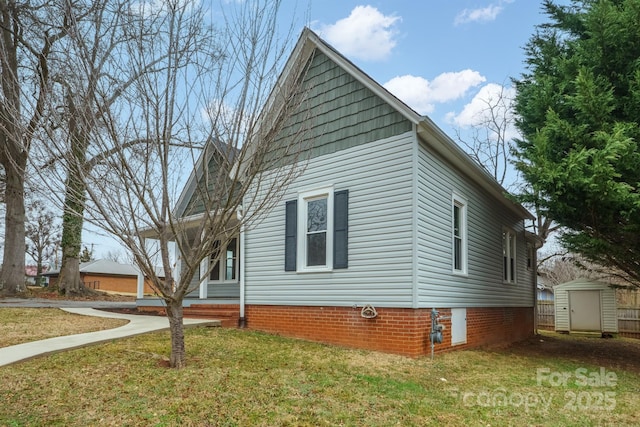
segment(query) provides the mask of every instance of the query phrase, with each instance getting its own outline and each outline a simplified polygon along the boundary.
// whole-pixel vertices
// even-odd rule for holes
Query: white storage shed
[[[617,307],[615,289],[605,283],[586,279],[577,279],[566,283],[558,285],[554,288],[555,298],[555,330],[559,332],[599,332],[606,334],[618,332]]]

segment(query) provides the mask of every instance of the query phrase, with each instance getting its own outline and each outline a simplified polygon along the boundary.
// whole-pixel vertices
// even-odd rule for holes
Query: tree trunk
[[[57,284],[59,288],[59,292],[68,296],[72,294],[86,294],[87,290],[81,281],[79,269],[79,260],[81,247],[84,207],[84,185],[70,173],[67,180],[63,219],[63,228],[61,241],[62,251],[62,259],[60,273]]]
[[[43,266],[42,255],[39,255],[37,262],[36,278],[35,281],[36,286],[43,286],[44,281],[44,277],[42,276],[43,270]]]
[[[184,336],[183,315],[183,309],[181,301],[168,300],[167,303],[166,311],[170,326],[171,344],[170,367],[180,369],[186,367],[186,356]]]
[[[26,290],[25,283],[25,254],[26,250],[25,235],[25,223],[26,219],[24,203],[24,174],[27,157],[26,153],[10,153],[8,162],[2,162],[5,169],[6,188],[5,237],[2,270],[0,277],[0,289],[4,294],[12,295]]]
[[[79,268],[79,257],[65,257],[63,254],[63,259],[58,281],[59,292],[68,296],[72,294],[80,294],[84,293],[85,289],[80,277]]]

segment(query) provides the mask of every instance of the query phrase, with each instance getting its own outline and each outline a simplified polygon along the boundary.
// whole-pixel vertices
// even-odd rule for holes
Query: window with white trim
[[[315,191],[300,193],[298,200],[298,234],[299,238],[298,251],[298,270],[314,271],[331,270],[333,265],[333,188],[327,188]]]
[[[326,187],[321,189],[299,193],[298,198],[285,202],[285,233],[284,270],[291,272],[322,272],[348,268],[348,251],[349,217],[348,213],[349,191],[345,189],[334,192],[333,187]]]
[[[238,280],[239,273],[238,252],[239,254],[238,238],[233,238],[228,243],[224,251],[220,251],[220,242],[216,241],[214,244],[215,249],[210,258],[211,268],[209,276],[209,281],[234,282]]]
[[[534,258],[535,251],[534,246],[531,242],[527,242],[526,244],[527,256],[527,270],[532,270],[535,256]]]
[[[452,204],[452,265],[454,273],[463,274],[467,274],[467,209],[467,205],[465,200],[455,195],[454,194]]]
[[[502,234],[503,260],[503,281],[506,283],[516,283],[516,235],[513,230],[504,228]]]

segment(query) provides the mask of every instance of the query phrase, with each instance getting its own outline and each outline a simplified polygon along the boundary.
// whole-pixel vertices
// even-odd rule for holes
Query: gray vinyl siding
[[[411,210],[412,192],[412,154],[413,132],[343,150],[335,153],[317,157],[310,161],[304,174],[292,183],[280,204],[258,224],[245,233],[245,256],[246,304],[333,306],[348,306],[369,304],[391,307],[412,307],[412,214]],[[333,185],[334,191],[349,190],[348,268],[319,273],[284,272],[285,242],[285,202],[297,198],[299,191],[306,191]]]
[[[341,150],[398,135],[412,130],[412,125],[410,121],[339,66],[323,53],[316,49],[308,64],[301,88],[302,97],[307,101],[299,106],[297,112],[290,115],[278,136],[282,145],[287,145],[291,135],[296,135],[303,140],[302,146],[308,148],[309,152],[305,158],[312,158],[334,153]]]
[[[526,246],[523,220],[506,209],[501,202],[490,196],[459,171],[452,169],[421,140],[418,151],[417,203],[417,222],[416,226],[417,246],[417,289],[419,307],[464,307],[533,306],[534,301],[531,275],[526,268]],[[452,247],[452,204],[454,194],[466,200],[467,236],[467,275],[453,274]],[[503,284],[502,227],[508,227],[516,233],[516,284]]]
[[[240,291],[238,282],[226,282],[218,283],[209,281],[207,289],[207,298],[239,298],[240,294]],[[190,283],[190,288],[196,288],[185,297],[189,298],[199,298],[199,289],[200,275],[198,271],[193,277]]]
[[[240,291],[238,282],[230,283],[219,283],[209,282],[207,290],[207,298],[239,298],[240,294]]]
[[[219,283],[209,282],[207,290],[207,298],[213,299],[220,298],[240,298],[240,291],[238,283]],[[186,296],[189,298],[199,298],[199,288],[197,288]]]

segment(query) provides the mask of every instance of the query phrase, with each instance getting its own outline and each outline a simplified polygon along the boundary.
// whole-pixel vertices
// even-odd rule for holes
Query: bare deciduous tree
[[[84,4],[68,4],[67,14],[73,30],[68,32],[63,60],[67,66],[59,72],[55,79],[60,95],[58,111],[64,111],[59,117],[59,126],[66,130],[51,137],[63,138],[67,143],[67,152],[61,156],[55,155],[48,163],[59,161],[65,162],[66,173],[64,190],[62,249],[62,264],[58,283],[61,291],[69,295],[89,292],[80,281],[81,244],[86,200],[86,186],[80,176],[84,171],[94,167],[111,154],[112,148],[92,143],[96,133],[106,131],[103,117],[121,97],[127,96],[127,89],[145,74],[154,75],[161,70],[157,67],[159,58],[142,66],[130,66],[126,52],[133,39],[146,40],[153,38],[152,27],[142,25],[140,10],[130,8],[141,8],[144,3],[132,5],[129,1],[100,0]],[[135,33],[128,27],[133,21],[137,21],[136,29],[140,32]]]
[[[4,169],[6,210],[5,215],[3,268],[0,274],[0,288],[6,293],[15,293],[23,290],[25,269],[25,177],[30,150],[35,137],[40,132],[50,88],[50,63],[55,44],[66,35],[69,25],[65,15],[50,1],[0,1],[0,163]]]
[[[474,102],[483,105],[471,117],[467,117],[464,127],[470,132],[470,136],[465,138],[463,130],[458,127],[455,131],[457,140],[466,150],[469,155],[503,186],[509,170],[512,132],[513,128],[513,116],[511,91],[503,85],[492,84],[487,86],[475,97]]]
[[[601,268],[589,263],[585,260],[577,256],[569,254],[564,254],[564,256],[557,256],[557,254],[550,254],[551,256],[545,257],[546,261],[545,260],[540,269],[548,278],[553,286],[571,281],[580,278],[599,280],[606,280],[611,276],[601,271]]]
[[[109,250],[104,254],[103,258],[110,260],[117,263],[124,264],[133,264],[133,261],[129,255],[118,249]]]
[[[222,11],[223,22],[214,28],[207,24],[209,13],[200,2],[170,1],[139,4],[126,15],[125,27],[128,38],[119,51],[137,77],[113,103],[103,105],[98,114],[79,109],[82,119],[93,122],[89,148],[97,153],[90,168],[86,167],[86,158],[70,155],[65,144],[51,144],[49,156],[64,156],[70,173],[81,182],[87,197],[85,208],[85,218],[121,240],[165,304],[171,332],[171,367],[181,368],[186,364],[182,304],[184,297],[208,277],[213,265],[204,262],[278,203],[283,191],[304,167],[305,139],[300,125],[309,114],[305,104],[307,90],[299,85],[306,68],[294,69],[290,63],[287,75],[293,76],[274,87],[284,60],[289,52],[289,37],[278,38],[278,17],[280,1],[226,3]],[[188,178],[189,194],[179,195]],[[80,200],[83,196],[79,190],[75,197]],[[96,97],[107,95],[97,92]]]
[[[517,184],[513,181],[515,170],[509,166],[513,164],[513,139],[515,135],[515,118],[513,108],[514,94],[512,89],[504,85],[489,84],[473,100],[481,105],[472,117],[466,117],[464,128],[471,133],[467,138],[462,128],[456,128],[455,133],[458,141],[472,158],[479,164],[500,184],[509,188],[516,188]],[[557,228],[551,219],[536,205],[531,201],[536,199],[527,196],[527,188],[518,188],[520,200],[533,211],[536,217],[532,225],[532,230],[542,242],[546,242],[549,237]]]
[[[60,234],[59,227],[56,223],[54,213],[48,210],[42,200],[33,200],[28,203],[27,215],[28,219],[25,227],[27,243],[26,247],[27,253],[34,261],[37,267],[37,273],[36,284],[41,286],[43,269],[44,265],[54,256],[59,244]]]

